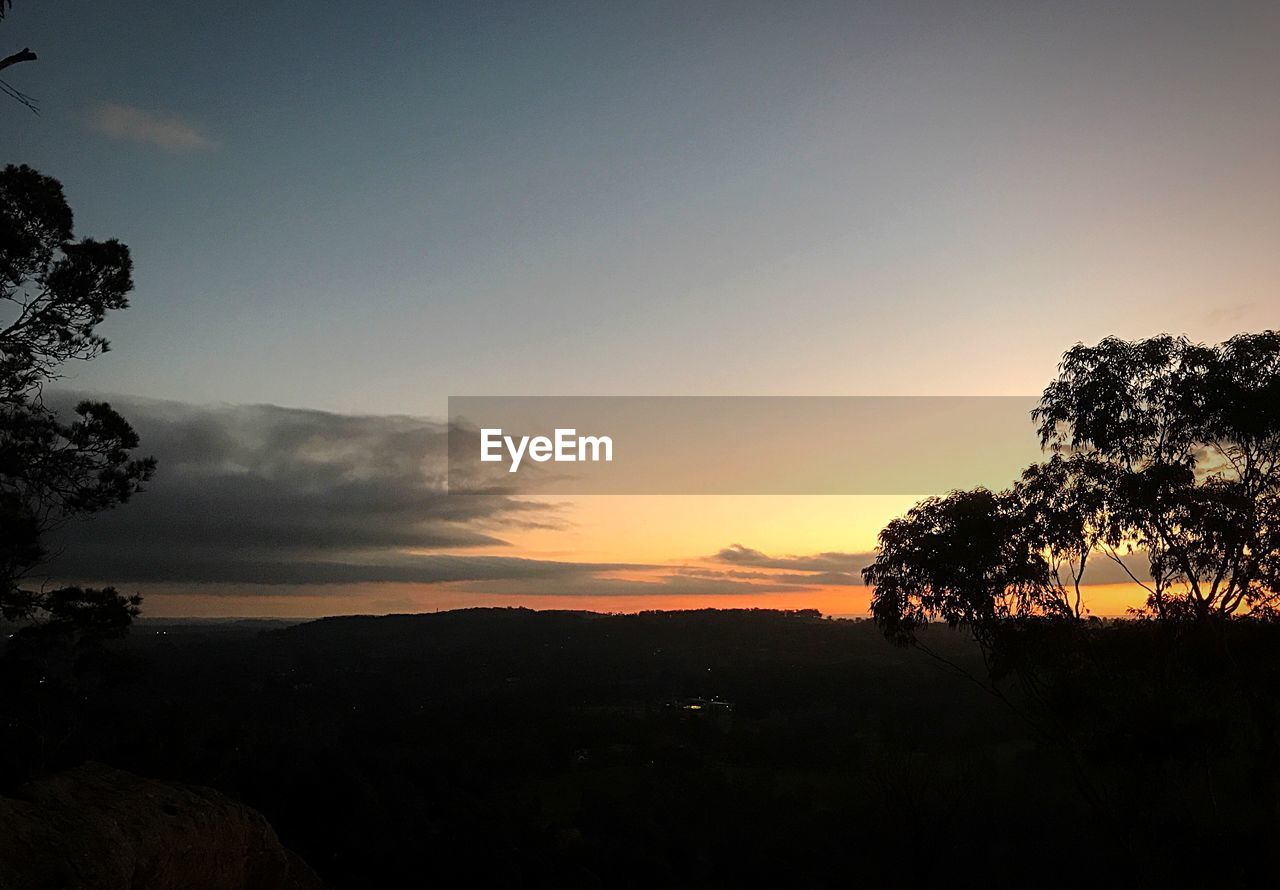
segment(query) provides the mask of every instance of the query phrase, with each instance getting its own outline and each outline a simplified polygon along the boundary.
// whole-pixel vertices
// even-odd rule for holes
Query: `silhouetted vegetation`
[[[959,491],[926,500],[882,531],[877,558],[863,573],[874,589],[872,615],[888,638],[950,662],[920,635],[935,620],[969,633],[982,653],[983,670],[967,675],[1020,715],[1041,749],[1071,778],[1095,822],[1124,845],[1114,853],[1146,883],[1185,882],[1190,874],[1253,884],[1273,863],[1258,851],[1277,819],[1277,644],[1280,632],[1274,621],[1280,584],[1280,333],[1237,336],[1213,348],[1169,336],[1129,343],[1113,338],[1069,350],[1033,416],[1052,458],[1028,469],[1008,491]],[[1099,621],[1086,615],[1081,587],[1099,563],[1116,567],[1148,596],[1131,621]],[[1198,854],[1199,846],[1232,852],[1226,861]]]
[[[108,342],[95,330],[109,312],[125,308],[132,285],[129,248],[115,240],[72,239],[72,214],[58,182],[25,166],[9,166],[0,171],[0,392],[0,618],[17,628],[0,669],[4,692],[4,769],[34,773],[73,721],[72,705],[82,697],[98,643],[121,632],[139,612],[140,597],[120,594],[114,589],[52,588],[34,576],[49,557],[42,540],[50,527],[124,504],[153,473],[154,461],[132,457],[139,439],[125,419],[104,402],[82,401],[68,422],[44,404],[43,386],[59,377],[66,362],[91,360],[108,348]]]
[[[1244,612],[1253,620],[1269,619],[1280,600],[1280,333],[1241,334],[1214,348],[1167,336],[1134,342],[1108,338],[1093,348],[1079,345],[1068,351],[1034,414],[1042,443],[1056,452],[1048,462],[1029,468],[1011,489],[996,494],[982,489],[928,499],[881,532],[879,554],[863,575],[874,588],[873,613],[892,640],[910,643],[915,628],[934,619],[971,630],[984,646],[1013,621],[1081,619],[1081,589],[1091,559],[1109,559],[1148,593],[1146,608],[1138,614],[1160,621],[1212,622]],[[1145,556],[1145,578],[1136,573],[1126,555]]]
[[[38,107],[35,99],[14,87],[4,80],[0,78],[0,92],[23,105],[32,111],[38,113]],[[37,60],[37,56],[29,47],[25,47],[21,50],[9,54],[0,59],[0,72],[14,65]],[[4,19],[6,14],[12,7],[12,0],[0,0],[0,20]]]
[[[1269,838],[1274,826],[1275,628],[1256,624],[1233,626],[1230,646],[1246,682],[1227,685],[1215,650],[1191,646],[1156,622],[1078,623],[1076,636],[1035,641],[1034,650],[1070,674],[1052,705],[1079,756],[1071,761],[1001,701],[953,671],[982,674],[982,653],[964,635],[936,626],[919,629],[919,637],[954,668],[884,643],[874,623],[819,619],[816,613],[696,612],[611,616],[520,610],[471,610],[431,615],[328,619],[278,630],[252,622],[193,625],[143,621],[111,649],[116,684],[99,692],[61,758],[68,765],[89,757],[154,777],[216,786],[264,812],[282,837],[335,887],[464,886],[610,887],[783,885],[805,887],[950,883],[981,873],[995,885],[1021,882],[1051,861],[1056,879],[1145,885],[1212,877],[1215,884],[1250,883],[1275,863]],[[719,700],[726,708],[688,709],[693,699]],[[1028,704],[1015,687],[1007,696],[1018,709]]]

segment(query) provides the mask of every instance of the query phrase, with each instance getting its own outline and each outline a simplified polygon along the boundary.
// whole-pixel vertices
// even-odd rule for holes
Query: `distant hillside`
[[[333,887],[484,886],[584,887],[776,884],[821,887],[848,873],[890,884],[916,844],[894,826],[915,813],[936,812],[958,837],[1000,818],[1013,845],[1032,851],[1041,827],[1006,815],[1047,798],[1072,826],[1080,811],[1032,748],[1024,728],[998,701],[920,653],[893,647],[871,623],[826,619],[809,612],[707,610],[617,615],[519,609],[474,609],[433,614],[330,618],[265,631],[252,622],[164,634],[144,625],[117,649],[130,678],[98,696],[68,761],[87,756],[144,775],[213,787],[265,814],[287,848],[295,850]],[[930,632],[930,644],[977,672],[981,661],[962,633]],[[1002,844],[970,853],[991,867],[1006,860]],[[946,878],[948,858],[921,877]]]

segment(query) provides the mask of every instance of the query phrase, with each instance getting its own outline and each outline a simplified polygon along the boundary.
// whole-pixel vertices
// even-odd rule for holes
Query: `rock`
[[[208,788],[156,781],[92,763],[24,786],[14,798],[0,797],[0,890],[210,890],[312,890],[323,885],[302,860],[283,847],[266,819],[258,812]]]

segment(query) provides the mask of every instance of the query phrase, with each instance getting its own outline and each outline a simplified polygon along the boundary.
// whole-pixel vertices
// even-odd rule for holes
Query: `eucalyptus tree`
[[[1208,620],[1247,611],[1261,616],[1275,609],[1280,592],[1276,555],[1280,500],[1280,333],[1241,334],[1215,347],[1166,336],[1130,342],[1108,337],[1094,347],[1079,345],[1068,351],[1034,414],[1043,445],[1108,473],[1104,507],[1111,521],[1111,538],[1148,555],[1150,574],[1148,607],[1156,617]]]
[[[112,589],[48,588],[28,583],[31,574],[48,558],[42,536],[53,526],[123,504],[155,471],[153,459],[133,457],[139,439],[127,421],[105,401],[81,401],[70,418],[61,417],[44,402],[44,386],[60,377],[67,363],[90,361],[110,347],[96,329],[109,312],[126,308],[132,285],[132,264],[128,248],[116,240],[74,239],[73,216],[58,182],[27,167],[10,165],[0,172],[0,613],[5,619],[72,631],[122,628],[137,612],[138,598],[121,596]]]
[[[1064,355],[1057,377],[1046,389],[1032,416],[1050,459],[1028,468],[1007,492],[981,489],[928,499],[883,529],[875,561],[862,574],[873,588],[872,613],[891,639],[910,643],[918,626],[934,620],[970,630],[987,647],[1000,627],[1029,619],[1085,617],[1083,588],[1099,560],[1111,560],[1148,593],[1145,613],[1162,620],[1210,621],[1239,614],[1270,618],[1280,607],[1280,333],[1242,334],[1214,347],[1167,335],[1133,342],[1108,337],[1095,346],[1077,345]],[[1135,565],[1145,556],[1146,572]]]
[[[982,488],[925,499],[904,516],[894,520],[880,533],[876,559],[862,571],[865,581],[874,588],[871,613],[890,639],[901,644],[915,643],[917,630],[931,621],[970,631],[985,647],[990,645],[999,626],[1006,621],[1037,616],[1068,616],[1072,610],[1055,578],[1041,539],[1025,521],[1021,501],[1013,491],[995,492]]]

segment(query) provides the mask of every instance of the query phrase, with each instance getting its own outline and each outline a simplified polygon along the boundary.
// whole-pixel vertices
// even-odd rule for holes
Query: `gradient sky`
[[[4,105],[4,161],[28,163],[64,182],[81,234],[119,237],[131,246],[137,267],[133,307],[104,326],[116,350],[67,379],[76,389],[187,403],[274,404],[349,414],[443,416],[449,394],[1029,394],[1043,389],[1065,347],[1111,334],[1134,338],[1169,331],[1208,341],[1276,325],[1280,276],[1280,8],[1276,3],[428,3],[80,4],[19,0],[0,27],[0,50],[32,46],[41,59],[4,72],[8,82],[41,100],[41,116]],[[903,505],[821,506],[776,500],[725,511],[710,500],[659,511],[658,527],[696,525],[658,546],[627,535],[636,502],[578,504],[574,532],[505,534],[505,553],[574,553],[573,559],[678,560],[736,543],[773,553],[869,550],[877,525]],[[776,513],[809,518],[768,534]]]

